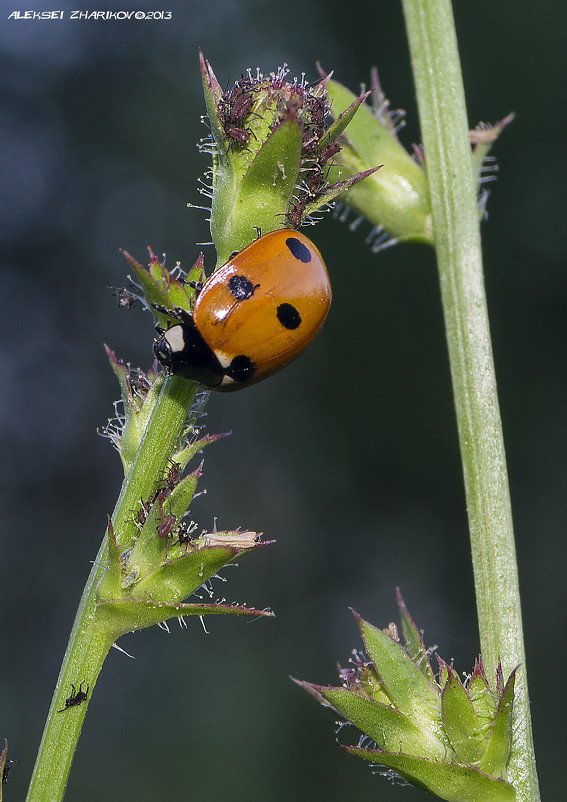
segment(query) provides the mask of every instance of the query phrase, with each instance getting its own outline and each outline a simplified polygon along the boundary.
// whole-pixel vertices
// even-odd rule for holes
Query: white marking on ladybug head
[[[172,353],[178,353],[182,352],[185,346],[185,340],[183,332],[183,327],[180,325],[175,325],[166,331],[163,338],[168,342]]]

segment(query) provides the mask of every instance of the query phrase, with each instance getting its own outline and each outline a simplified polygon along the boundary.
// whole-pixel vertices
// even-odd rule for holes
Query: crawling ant
[[[89,691],[90,687],[87,683],[86,691],[82,690],[82,683],[81,681],[78,691],[72,683],[71,685],[72,693],[65,701],[65,705],[62,709],[56,712],[63,712],[68,709],[72,707],[80,705],[82,702],[86,701]]]

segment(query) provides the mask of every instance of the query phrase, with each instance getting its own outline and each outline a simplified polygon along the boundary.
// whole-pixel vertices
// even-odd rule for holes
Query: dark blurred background
[[[275,621],[209,620],[206,635],[197,621],[168,635],[156,628],[121,639],[135,662],[112,650],[96,688],[69,782],[68,800],[265,800],[419,799],[421,791],[397,788],[336,748],[333,717],[288,680],[290,675],[317,682],[335,682],[335,664],[360,645],[349,605],[380,627],[397,618],[395,587],[400,585],[409,608],[432,644],[461,671],[470,670],[479,648],[461,475],[435,265],[429,248],[404,245],[373,255],[364,240],[371,226],[354,231],[329,216],[308,232],[326,256],[334,287],[334,307],[319,339],[297,363],[259,387],[209,400],[207,429],[233,434],[206,452],[203,495],[192,510],[202,527],[249,527],[278,543],[243,560],[219,592],[232,599],[276,610]],[[141,0],[127,6],[108,0],[72,5],[63,0],[65,21],[8,21],[17,4],[2,4],[0,71],[2,187],[0,218],[3,311],[1,419],[1,633],[0,736],[9,738],[11,757],[20,761],[6,789],[6,799],[22,801],[78,600],[121,483],[120,458],[96,431],[112,414],[119,387],[102,351],[103,340],[133,365],[150,365],[153,325],[147,312],[119,310],[107,287],[122,284],[128,271],[120,246],[144,261],[147,245],[188,267],[209,237],[205,213],[185,207],[203,202],[196,181],[209,164],[194,145],[205,133],[197,50],[201,47],[224,85],[250,67],[268,72],[287,61],[293,74],[317,80],[316,59],[356,92],[375,63],[392,106],[408,110],[405,145],[420,141],[401,9],[398,2],[300,2]],[[494,150],[501,166],[483,227],[486,279],[515,514],[535,736],[543,798],[560,799],[563,781],[554,741],[563,737],[564,695],[560,688],[565,647],[566,416],[567,272],[565,225],[566,150],[564,93],[566,5],[555,0],[537,5],[482,0],[455,6],[471,125],[517,113]],[[91,10],[171,10],[172,21],[70,21],[69,12],[78,5]]]

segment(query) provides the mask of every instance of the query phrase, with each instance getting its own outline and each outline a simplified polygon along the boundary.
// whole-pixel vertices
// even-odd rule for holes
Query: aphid
[[[253,96],[250,88],[237,83],[226,97],[222,99],[220,106],[222,117],[222,124],[226,135],[231,139],[240,144],[246,144],[250,138],[250,131],[243,126],[244,119],[250,111],[253,103]]]
[[[173,514],[169,514],[163,518],[157,530],[158,537],[162,539],[168,538],[175,526],[177,521],[177,517]]]
[[[181,474],[181,465],[176,462],[172,462],[170,467],[166,476],[167,487],[173,490],[179,481]]]

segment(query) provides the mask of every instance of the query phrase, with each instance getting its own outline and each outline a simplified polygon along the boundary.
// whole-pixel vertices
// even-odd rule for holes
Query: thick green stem
[[[26,802],[59,802],[63,797],[70,768],[89,701],[105,658],[115,639],[114,635],[98,626],[96,618],[96,591],[104,571],[107,549],[107,540],[105,536],[86,584],[63,661],[45,727]],[[173,377],[163,378],[159,398],[142,439],[133,465],[125,479],[112,518],[115,531],[123,533],[134,527],[133,512],[142,498],[148,498],[155,489],[156,477],[162,475],[169,458],[178,441],[196,390],[194,385]],[[81,683],[83,692],[89,687],[88,698],[82,703],[65,709],[65,702],[72,694],[72,684],[78,690]]]
[[[500,658],[506,675],[519,664],[514,712],[514,739],[509,764],[509,779],[516,789],[518,802],[532,802],[539,799],[529,708],[518,581],[508,482],[483,279],[478,210],[471,158],[465,100],[452,9],[450,0],[402,0],[406,21],[416,87],[430,192],[434,231],[465,482],[482,653],[487,671],[493,678]]]

